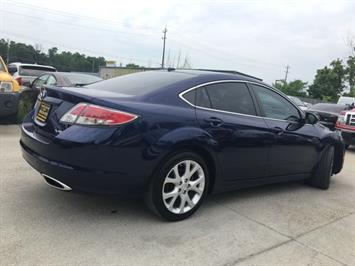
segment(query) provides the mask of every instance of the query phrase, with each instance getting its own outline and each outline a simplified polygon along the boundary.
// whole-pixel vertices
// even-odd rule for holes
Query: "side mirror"
[[[15,66],[9,66],[8,68],[8,72],[12,75],[17,72],[17,67]]]
[[[308,124],[315,124],[320,120],[318,116],[319,115],[317,115],[314,113],[310,112],[306,112],[305,121]]]

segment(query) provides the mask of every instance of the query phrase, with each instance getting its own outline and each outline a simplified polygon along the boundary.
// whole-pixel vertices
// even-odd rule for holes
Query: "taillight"
[[[22,78],[21,77],[18,77],[15,79],[21,87],[22,84]]]
[[[80,103],[75,106],[63,116],[60,120],[60,122],[71,124],[90,125],[107,126],[111,126],[125,124],[134,120],[139,116],[109,108],[99,106],[85,103]]]

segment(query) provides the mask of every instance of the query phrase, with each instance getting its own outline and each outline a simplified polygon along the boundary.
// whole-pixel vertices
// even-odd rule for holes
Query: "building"
[[[145,68],[143,67],[135,68],[111,66],[100,66],[99,71],[99,76],[104,79],[109,79],[115,77],[133,73],[151,70],[157,70],[161,68]]]

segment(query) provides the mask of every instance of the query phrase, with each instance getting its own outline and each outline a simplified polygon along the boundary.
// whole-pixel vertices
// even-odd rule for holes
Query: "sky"
[[[143,66],[160,67],[162,51],[162,30],[167,26],[166,55],[166,65],[174,67],[184,64],[185,58],[193,68],[236,70],[259,77],[270,83],[278,79],[285,79],[286,65],[290,66],[287,80],[301,79],[311,83],[317,70],[327,65],[335,58],[345,59],[350,53],[348,42],[349,38],[355,39],[355,0],[350,0],[266,1],[248,0],[221,1],[203,0],[167,0],[163,1],[111,0],[63,0],[59,1],[45,0],[0,0],[0,37],[39,46],[45,52],[52,46],[58,47],[60,51],[75,51],[94,56],[103,56],[108,60],[114,60],[119,64],[135,63]]]

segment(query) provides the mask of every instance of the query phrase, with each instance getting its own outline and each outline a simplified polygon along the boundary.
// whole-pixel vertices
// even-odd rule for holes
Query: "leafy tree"
[[[317,73],[314,79],[313,84],[309,86],[308,92],[311,97],[315,98],[319,98],[325,100],[336,101],[337,99],[342,93],[345,87],[345,81],[346,69],[340,59],[338,59],[331,62],[329,67],[327,66],[322,69],[317,70]]]
[[[283,81],[278,82],[273,84],[273,86],[286,94],[292,96],[306,97],[307,95],[306,91],[307,83],[308,82],[304,82],[301,80],[295,80],[288,83],[282,80]]]
[[[140,66],[133,63],[130,63],[125,65],[127,66],[125,67],[130,68],[140,68]]]
[[[355,97],[355,56],[349,56],[347,60],[346,76],[346,80],[349,86],[350,91],[348,95],[354,97]]]
[[[38,63],[37,64],[51,65],[57,68],[58,71],[67,71],[90,72],[98,72],[100,66],[106,65],[106,61],[104,57],[97,57],[87,56],[83,54],[67,52],[63,50],[60,54],[57,47],[50,48],[47,53],[42,52],[42,47],[40,44],[36,44],[34,47],[31,45],[27,45],[23,43],[18,43],[11,41],[10,44],[10,58],[9,62]],[[0,38],[0,54],[6,62],[7,59],[7,51],[8,45],[6,40]]]

